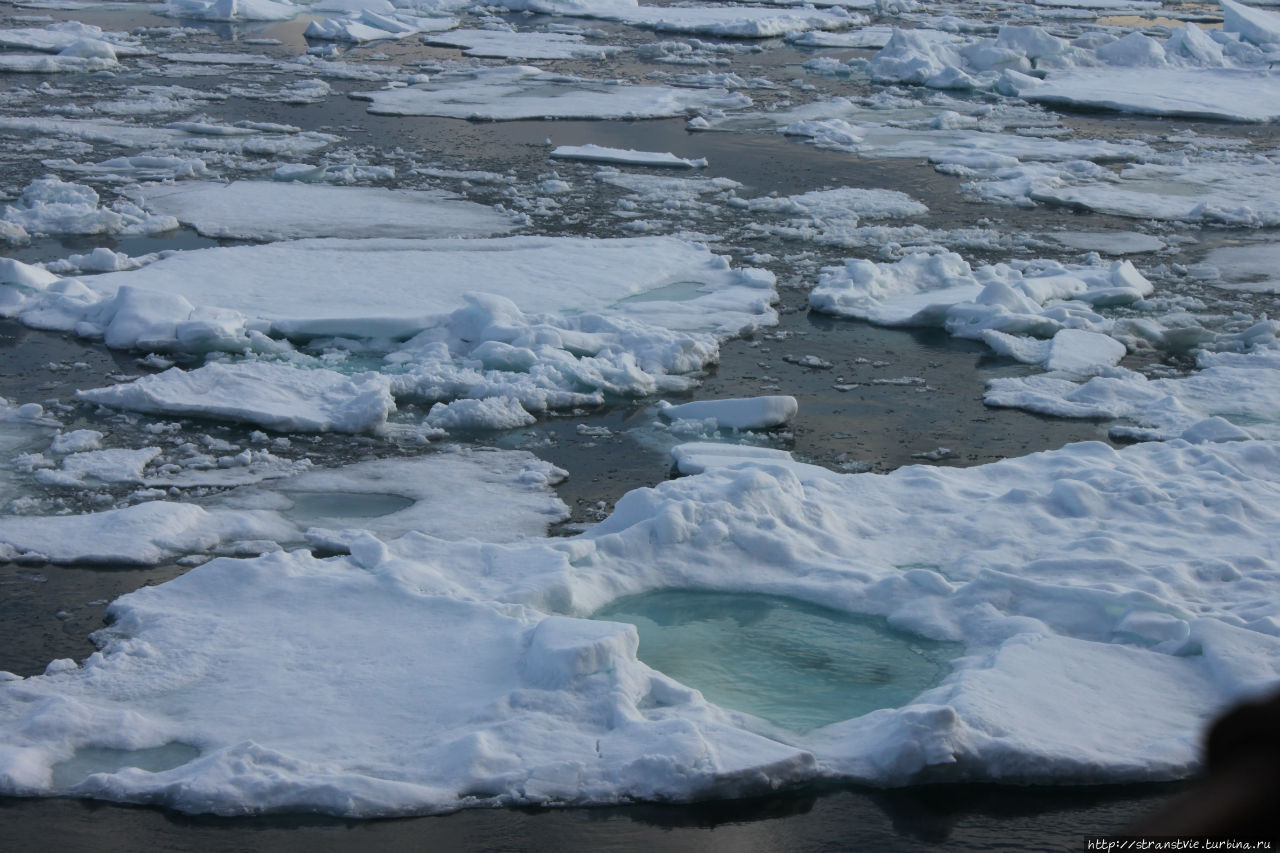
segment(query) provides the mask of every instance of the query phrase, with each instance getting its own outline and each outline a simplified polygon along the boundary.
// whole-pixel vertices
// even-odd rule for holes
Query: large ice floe
[[[44,675],[0,683],[0,787],[12,794],[73,794],[226,814],[290,808],[359,816],[436,812],[490,804],[578,804],[752,794],[818,778],[885,784],[947,780],[1112,782],[1177,778],[1195,767],[1200,725],[1223,706],[1275,682],[1280,654],[1280,612],[1274,599],[1276,543],[1266,532],[1280,522],[1280,449],[1272,442],[1230,444],[1147,443],[1119,451],[1094,442],[965,470],[911,466],[887,475],[840,475],[771,453],[701,456],[704,473],[627,494],[609,519],[577,538],[496,545],[411,533],[390,542],[367,535],[350,542],[350,555],[319,560],[306,551],[210,561],[174,581],[126,595],[111,606],[112,624],[95,636],[102,650],[81,663],[53,661]],[[757,706],[767,717],[720,705],[642,662],[633,625],[583,618],[614,601],[608,612],[643,611],[676,625],[681,606],[706,608],[718,592],[760,597],[732,605],[753,613],[799,599],[798,630],[858,613],[863,631],[914,664],[897,674],[894,653],[876,652],[881,680],[903,678],[915,696],[830,724]],[[663,600],[618,599],[667,589]]]
[[[489,542],[511,542],[545,533],[549,525],[564,519],[568,510],[549,488],[566,476],[565,472],[522,451],[476,451],[453,449],[420,457],[366,461],[331,469],[302,466],[274,472],[269,485],[249,484],[220,493],[200,504],[155,500],[94,513],[38,517],[0,516],[0,555],[7,559],[42,560],[57,564],[150,565],[203,554],[255,554],[303,544],[341,554],[373,535],[391,540],[414,530],[447,539],[478,537]],[[138,481],[153,486],[214,482],[180,472],[176,475],[139,466]],[[495,522],[484,530],[472,530],[470,521],[481,514]],[[104,462],[102,469],[118,471],[120,465]],[[91,455],[91,451],[69,455],[67,459]]]
[[[321,363],[256,361],[208,364],[192,371],[176,368],[126,384],[81,392],[81,400],[134,410],[240,420],[275,429],[362,431],[382,427],[397,398],[446,403],[456,398],[507,397],[507,407],[473,410],[465,421],[434,412],[435,419],[456,426],[483,426],[486,411],[500,427],[527,418],[527,412],[600,403],[606,394],[632,395],[690,388],[689,374],[716,360],[720,340],[776,322],[772,273],[749,268],[737,270],[700,245],[671,238],[518,238],[421,240],[373,239],[319,239],[179,252],[134,270],[70,280],[13,261],[3,291],[4,312],[30,325],[103,338],[108,346],[158,351],[288,354],[296,343],[324,337],[368,340],[381,355],[380,372],[341,373]]]

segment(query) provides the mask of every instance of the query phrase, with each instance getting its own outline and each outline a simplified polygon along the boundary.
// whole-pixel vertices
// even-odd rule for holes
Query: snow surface
[[[181,183],[145,185],[132,192],[135,202],[151,211],[171,217],[207,236],[271,241],[315,237],[416,237],[485,236],[508,232],[516,226],[512,219],[492,209],[442,192],[360,187],[333,187],[294,182],[237,181],[227,184],[186,180]]]
[[[678,157],[668,152],[661,153],[612,148],[590,144],[578,146],[557,146],[549,156],[556,159],[565,159],[657,167],[674,168],[702,168],[708,165],[706,158],[691,159]]]
[[[225,492],[202,505],[157,500],[97,513],[36,517],[0,517],[0,553],[7,559],[42,560],[62,564],[157,564],[198,553],[259,553],[305,542],[339,553],[374,534],[389,540],[416,531],[447,539],[466,539],[506,543],[543,535],[549,525],[567,518],[567,509],[551,490],[567,473],[523,451],[479,451],[457,448],[411,458],[378,460],[284,475],[270,486],[248,485]],[[399,508],[373,516],[361,509],[360,496],[400,498]],[[308,497],[320,497],[324,512],[304,512]],[[493,522],[479,527],[471,522],[481,515]],[[165,482],[148,476],[147,483]]]
[[[447,811],[471,805],[538,803],[576,804],[743,795],[822,778],[893,785],[918,779],[1107,782],[1179,778],[1196,766],[1200,726],[1220,708],[1276,682],[1280,648],[1274,538],[1264,533],[1280,521],[1280,446],[1266,441],[1225,444],[1148,443],[1118,451],[1094,442],[965,470],[914,465],[888,475],[841,475],[775,457],[731,463],[625,496],[609,519],[578,538],[502,545],[447,541],[415,532],[389,543],[369,536],[351,542],[351,556],[319,560],[302,551],[207,563],[164,585],[142,589],[115,601],[97,653],[81,664],[56,660],[44,675],[0,683],[0,788],[11,794],[67,793],[227,814],[283,808],[365,816]],[[949,677],[908,704],[799,734],[717,706],[637,661],[635,628],[581,617],[620,596],[663,587],[770,592],[885,618],[895,628],[967,644]],[[163,771],[110,770],[54,785],[54,765],[92,748],[138,750],[178,744],[200,754]]]
[[[323,368],[308,370],[267,362],[211,363],[190,371],[174,367],[127,383],[77,392],[78,400],[133,411],[171,415],[182,415],[250,423],[282,432],[305,431],[363,432],[381,427],[395,407],[387,377],[372,372],[349,377]]]
[[[596,81],[569,75],[559,75],[523,65],[442,73],[429,82],[371,92],[352,92],[351,97],[370,101],[371,113],[410,116],[427,115],[480,120],[555,119],[587,118],[592,119],[651,118],[682,116],[706,109],[736,109],[751,105],[749,97],[722,89],[695,89],[650,85],[636,85],[614,81]]]
[[[713,422],[712,429],[748,430],[772,428],[787,424],[798,412],[798,403],[795,397],[782,395],[764,397],[704,400],[675,405],[665,403],[659,407],[659,414],[665,419],[671,421],[691,420]]]
[[[423,38],[427,44],[461,48],[467,56],[533,60],[562,59],[606,59],[625,50],[622,46],[590,43],[581,35],[568,33],[511,32],[497,30],[460,29]]]

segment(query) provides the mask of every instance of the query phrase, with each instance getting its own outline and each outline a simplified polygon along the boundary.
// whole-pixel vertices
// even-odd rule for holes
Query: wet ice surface
[[[1005,28],[958,5],[857,11],[534,4],[533,15],[491,15],[455,5],[355,16],[285,4],[169,4],[169,19],[142,5],[48,11],[85,27],[12,17],[0,130],[8,139],[0,236],[8,246],[0,310],[20,322],[3,382],[3,538],[9,669],[28,677],[5,690],[76,707],[59,735],[23,740],[0,768],[5,790],[148,800],[165,784],[169,805],[200,812],[302,807],[348,814],[415,813],[490,802],[553,803],[744,794],[752,772],[782,784],[824,777],[896,784],[934,777],[1063,781],[1177,778],[1193,767],[1198,728],[1213,711],[1275,679],[1242,675],[1276,636],[1265,537],[1276,359],[1270,228],[1276,224],[1269,102],[1277,16],[1226,2],[1222,31],[1209,18],[1096,18],[1158,10],[1151,2],[1019,6]],[[334,583],[354,609],[389,625],[416,607],[454,626],[487,682],[443,714],[419,748],[442,775],[417,777],[343,713],[315,717],[351,748],[329,755],[251,712],[243,729],[226,726],[209,683],[173,694],[124,667],[125,647],[147,641],[194,665],[204,651],[155,620],[200,620],[203,585],[235,574],[246,607],[266,591],[297,602]],[[600,633],[578,619],[616,597],[691,580],[655,567],[757,526],[749,553],[774,579],[691,577],[727,597],[770,592],[838,604],[845,619],[958,643],[969,656],[879,704],[804,717],[821,704],[765,713],[700,684],[681,665],[630,656],[626,631]],[[1094,524],[1116,494],[1174,505],[1218,487],[1224,522],[1167,566],[1140,555],[1161,533],[1144,517],[1058,546],[1115,557],[1108,590],[1087,571],[1040,558],[902,559],[886,577],[822,579],[794,555],[837,482],[896,471],[925,491],[929,467],[988,463],[1089,438],[1171,442],[1168,454],[1071,445],[1042,470],[1029,460],[946,486],[937,519],[967,505],[988,476],[1022,504],[1036,493],[1052,519],[1025,535],[1027,549],[1057,524]],[[1082,670],[1135,679],[1148,706],[1190,689],[1204,700],[1177,713],[1114,716],[1116,732],[1142,716],[1161,749],[1094,762],[1018,701],[1007,712],[978,699],[1035,676],[1048,697]],[[676,469],[688,490],[651,506],[650,552],[607,543],[644,496]],[[101,658],[77,668],[106,602],[148,583],[162,583],[217,555],[153,598],[123,598]],[[569,699],[593,697],[609,671],[625,701],[591,753],[577,748],[599,722]],[[396,674],[402,639],[367,686],[388,708],[414,697]],[[300,689],[290,674],[245,660],[263,702]],[[353,801],[321,801],[325,761],[350,769]],[[797,731],[834,723],[831,735],[800,742],[734,715],[741,710]],[[509,583],[500,541],[547,570]],[[150,717],[107,735],[125,688]],[[698,743],[714,745],[722,761],[680,787]],[[862,559],[873,529],[828,544],[839,559]],[[559,722],[543,730],[511,710],[534,697]],[[349,624],[317,603],[293,633]],[[1013,733],[1003,758],[974,733],[995,725]],[[513,765],[501,756],[547,737],[557,747]],[[1062,700],[1109,706],[1116,697],[1089,684]],[[443,439],[519,452],[460,457]],[[257,767],[221,789],[209,781],[236,761]],[[182,706],[201,712],[183,741],[169,716]],[[927,492],[904,488],[890,506],[915,511]],[[379,576],[376,589],[316,565]],[[544,561],[564,547],[572,565],[559,576]],[[794,658],[831,655],[815,635]],[[39,725],[12,704],[3,726]],[[876,757],[848,752],[847,739],[878,744]],[[641,755],[660,755],[672,772],[645,771]],[[900,581],[931,603],[904,608]],[[913,742],[928,756],[919,768],[900,758]],[[270,795],[256,781],[274,774],[291,781]],[[294,580],[265,580],[264,565],[285,566]],[[964,613],[994,605],[1003,622]],[[1183,482],[1152,479],[1171,463]],[[1255,99],[1227,98],[1241,79]],[[341,673],[344,648],[324,658]],[[200,756],[163,751],[190,742]]]

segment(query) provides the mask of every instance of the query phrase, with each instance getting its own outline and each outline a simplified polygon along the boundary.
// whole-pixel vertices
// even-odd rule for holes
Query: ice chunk
[[[394,115],[431,115],[457,118],[491,120],[591,118],[595,119],[678,117],[707,109],[740,109],[753,103],[747,96],[722,89],[695,89],[596,81],[565,75],[559,75],[526,66],[513,66],[450,72],[438,75],[430,82],[372,92],[352,93],[353,98],[371,101],[369,112]]]
[[[557,146],[549,156],[553,158],[657,167],[676,168],[699,168],[708,166],[706,158],[693,159],[681,158],[670,153],[646,152],[629,149],[618,149],[589,144],[580,146]]]
[[[205,236],[262,240],[298,239],[308,237],[436,237],[502,234],[515,228],[513,220],[489,207],[456,198],[448,193],[377,188],[319,186],[302,183],[238,181],[227,184],[193,181],[174,184],[144,185],[133,192],[134,199],[145,208],[189,225]]]
[[[278,363],[258,362],[214,363],[190,371],[174,368],[123,384],[77,392],[77,398],[86,402],[142,412],[245,422],[280,431],[334,431],[358,433],[380,428],[395,406],[387,377],[372,372],[349,377],[326,369],[301,369]]]
[[[566,59],[606,59],[624,50],[623,46],[590,43],[580,34],[529,32],[509,32],[494,30],[462,29],[423,38],[429,44],[462,48],[468,56],[529,60]]]
[[[798,402],[793,396],[776,396],[698,401],[676,405],[660,405],[659,412],[666,420],[714,420],[718,428],[739,430],[768,429],[783,425],[791,420],[798,411]]]

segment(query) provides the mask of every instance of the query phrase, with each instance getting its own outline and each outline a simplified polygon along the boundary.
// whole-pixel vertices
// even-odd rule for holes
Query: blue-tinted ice
[[[181,742],[174,742],[157,747],[131,750],[96,747],[81,748],[68,760],[55,764],[53,768],[53,782],[55,787],[62,789],[72,787],[94,773],[114,773],[125,768],[136,768],[152,772],[159,772],[181,766],[198,757],[201,752],[195,747]]]
[[[852,615],[784,597],[682,590],[663,590],[617,600],[597,613],[597,618],[636,624],[640,635],[639,658],[650,666],[702,692],[707,699],[721,706],[747,712],[794,731],[802,732],[880,709],[901,706],[941,680],[961,646],[935,642],[891,629],[882,619]]]

